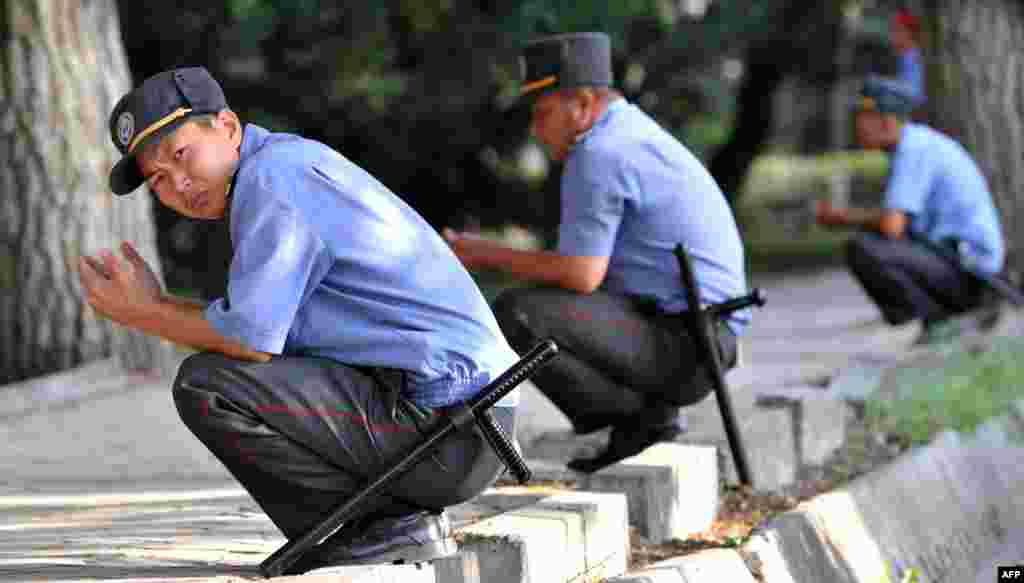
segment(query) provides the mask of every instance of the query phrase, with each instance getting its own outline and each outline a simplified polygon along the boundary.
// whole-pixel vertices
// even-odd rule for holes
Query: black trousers
[[[182,420],[239,481],[286,536],[292,538],[308,530],[364,484],[396,463],[403,453],[420,442],[426,432],[442,419],[443,411],[418,406],[400,396],[406,373],[396,370],[358,369],[320,358],[276,357],[267,363],[244,362],[213,353],[201,353],[185,359],[174,382],[173,395]],[[369,500],[354,519],[399,516],[426,509],[438,511],[476,496],[496,480],[505,467],[477,429],[472,426],[448,436],[434,455],[415,466],[382,494]],[[514,430],[514,409],[493,408],[495,419],[511,436]]]
[[[905,238],[891,239],[875,233],[859,233],[847,243],[846,256],[849,267],[868,295],[879,308],[886,322],[897,325],[919,318],[928,323],[939,321],[978,306],[984,291],[983,285],[973,277],[962,272],[934,252]]]
[[[646,301],[600,292],[580,294],[562,289],[544,287],[508,290],[498,297],[493,308],[500,326],[513,348],[522,354],[545,337],[552,337],[560,347],[559,355],[532,377],[533,383],[572,421],[576,433],[588,433],[609,425],[624,426],[658,425],[675,422],[680,406],[695,404],[705,398],[712,389],[709,367],[698,358],[698,348],[682,317],[657,313]],[[724,324],[718,324],[721,361],[727,367],[734,365],[736,358],[736,338]]]

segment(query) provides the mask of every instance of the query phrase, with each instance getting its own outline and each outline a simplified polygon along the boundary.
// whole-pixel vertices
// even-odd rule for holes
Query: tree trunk
[[[709,171],[714,177],[729,203],[734,206],[740,197],[740,187],[752,162],[769,136],[774,124],[773,98],[784,79],[784,66],[776,60],[763,58],[766,48],[758,44],[747,49],[745,62],[747,70],[741,82],[737,96],[737,109],[734,129],[728,140],[712,157],[709,164]]]
[[[775,27],[761,38],[750,43],[745,51],[746,72],[737,95],[737,108],[734,129],[729,139],[711,158],[709,169],[731,205],[735,207],[741,195],[739,188],[754,159],[770,136],[774,115],[773,98],[788,75],[798,74],[805,80],[819,86],[830,87],[838,81],[835,60],[842,26],[840,5],[832,2],[815,2],[808,0],[786,0],[778,3],[772,18],[776,20]]]
[[[149,369],[163,366],[170,351],[166,342],[146,338],[99,318],[83,301],[77,274],[79,256],[115,246],[122,240],[131,240],[158,272],[149,196],[142,192],[115,200],[107,185],[108,173],[117,156],[107,131],[106,117],[118,98],[131,87],[122,47],[116,7],[113,0],[5,0],[0,9],[0,34],[3,40],[0,68],[0,384],[61,370],[104,357],[118,357],[128,369]]]
[[[928,51],[929,107],[930,118],[936,120],[938,128],[957,138],[972,155],[988,180],[1000,214],[1008,251],[1007,268],[1018,274],[1024,270],[1024,230],[1015,227],[1024,215],[1024,202],[1020,199],[1024,188],[1024,165],[1020,162],[1024,147],[1024,7],[1016,0],[931,0],[926,3],[927,23],[931,38],[926,47]]]

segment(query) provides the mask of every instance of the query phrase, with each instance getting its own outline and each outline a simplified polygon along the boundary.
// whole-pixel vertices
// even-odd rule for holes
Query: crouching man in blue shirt
[[[143,184],[165,205],[193,219],[228,219],[233,250],[226,295],[204,306],[163,292],[155,274],[128,243],[121,245],[126,262],[109,251],[81,258],[80,275],[86,299],[95,310],[118,323],[205,351],[185,359],[173,384],[173,396],[182,420],[236,477],[289,539],[304,533],[364,483],[387,469],[438,422],[447,407],[470,398],[517,360],[480,291],[443,239],[413,210],[362,169],[321,143],[243,123],[228,107],[220,85],[202,68],[186,68],[157,74],[123,97],[110,115],[111,137],[123,156],[109,175],[112,192],[125,196]],[[436,559],[456,551],[444,508],[474,497],[497,479],[504,465],[473,427],[447,438],[436,453],[404,475],[385,494],[367,500],[359,515],[317,547],[293,571],[335,565]],[[494,409],[496,421],[511,435],[517,394],[513,391]]]
[[[524,353],[541,338],[552,337],[560,347],[559,358],[532,377],[536,385],[571,421],[576,433],[584,434],[611,427],[610,446],[597,457],[571,460],[569,468],[588,473],[637,453],[657,442],[674,440],[683,430],[678,407],[698,403],[712,390],[708,363],[703,362],[681,312],[688,309],[674,248],[681,243],[688,247],[703,299],[714,304],[746,293],[742,246],[735,220],[719,187],[701,163],[680,142],[613,88],[610,41],[603,32],[546,36],[527,45],[523,52],[522,97],[531,110],[531,133],[545,145],[554,161],[565,161],[561,182],[561,216],[556,251],[521,251],[449,231],[445,235],[466,266],[502,269],[540,286],[506,291],[494,303],[498,321],[515,349]],[[749,320],[749,310],[741,310],[716,323],[723,364],[728,368],[736,363],[737,340]]]
[[[895,79],[872,76],[865,81],[855,110],[856,138],[863,148],[884,150],[890,154],[890,171],[881,208],[837,208],[824,201],[818,202],[817,221],[825,226],[854,226],[863,230],[849,242],[847,257],[850,268],[889,324],[897,325],[919,318],[924,325],[918,344],[928,344],[948,339],[960,333],[964,322],[953,317],[985,305],[993,297],[973,272],[987,277],[1001,272],[1005,251],[999,218],[987,183],[979,168],[959,143],[926,126],[905,121],[920,98],[913,87]],[[936,253],[934,246],[946,246],[959,256],[959,266]],[[980,310],[982,328],[992,324],[999,311]]]

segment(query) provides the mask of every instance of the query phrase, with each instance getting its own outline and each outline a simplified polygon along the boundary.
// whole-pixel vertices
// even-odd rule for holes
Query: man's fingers
[[[121,272],[121,267],[120,262],[111,250],[104,250],[100,252],[100,258],[102,261],[103,268],[105,269],[107,278],[111,279]]]
[[[109,275],[106,271],[103,265],[90,256],[84,256],[81,258],[80,269],[80,273],[85,277],[93,278],[100,277],[104,279],[109,279]]]
[[[84,299],[91,307],[96,308],[97,300],[97,293],[100,287],[104,285],[107,280],[93,258],[83,257],[80,259],[79,272],[79,278],[84,291]]]
[[[122,252],[126,258],[130,261],[134,263],[144,263],[144,260],[131,243],[125,241],[121,243],[121,248]]]

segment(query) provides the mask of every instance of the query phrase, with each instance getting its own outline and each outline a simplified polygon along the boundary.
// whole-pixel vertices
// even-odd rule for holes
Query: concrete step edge
[[[816,497],[756,528],[749,540],[737,550],[713,549],[659,563],[608,581],[618,583],[707,583],[724,580],[712,570],[732,568],[740,558],[755,579],[762,583],[815,583],[822,581],[861,583],[902,579],[913,571],[926,580],[973,580],[970,569],[996,550],[1008,531],[1019,530],[1024,520],[1024,499],[1016,494],[1024,482],[1024,430],[1013,416],[1024,410],[1024,400],[1015,402],[1012,413],[995,418],[968,435],[947,431],[926,446],[910,452],[892,463],[855,480],[846,487]],[[704,572],[682,572],[683,564],[705,564]],[[992,438],[993,432],[1004,432],[1002,437]]]

